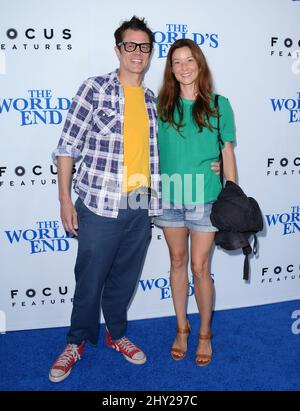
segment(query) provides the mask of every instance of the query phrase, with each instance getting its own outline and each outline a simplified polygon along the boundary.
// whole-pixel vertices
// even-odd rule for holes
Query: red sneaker
[[[49,373],[49,377],[50,381],[55,382],[60,382],[67,378],[71,372],[72,366],[79,360],[80,360],[83,354],[84,346],[85,342],[82,342],[79,346],[75,344],[67,344],[64,350],[56,360],[52,366]]]
[[[122,353],[123,357],[130,362],[134,364],[139,365],[144,364],[147,360],[147,358],[145,354],[141,349],[136,346],[129,340],[125,337],[123,337],[120,339],[116,340],[112,340],[108,330],[106,328],[106,334],[105,336],[107,345],[111,348]]]

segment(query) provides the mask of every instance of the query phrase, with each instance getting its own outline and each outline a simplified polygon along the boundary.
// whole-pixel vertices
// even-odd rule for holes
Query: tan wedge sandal
[[[205,366],[209,364],[211,362],[212,358],[212,354],[196,354],[195,359],[197,365],[200,366]],[[208,334],[199,334],[199,340],[211,340],[212,336],[212,334],[210,333]]]
[[[170,354],[172,358],[176,361],[178,361],[184,359],[185,356],[187,351],[184,351],[178,348],[173,348],[172,346]],[[189,337],[189,335],[191,331],[191,327],[189,322],[187,319],[187,324],[186,328],[182,329],[177,326],[177,328],[176,329],[178,334],[187,334]]]

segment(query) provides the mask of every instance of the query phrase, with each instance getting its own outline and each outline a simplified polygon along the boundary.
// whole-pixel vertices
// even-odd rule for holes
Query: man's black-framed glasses
[[[123,45],[126,52],[131,52],[135,51],[139,46],[140,51],[144,53],[151,53],[152,48],[152,44],[150,43],[144,43],[126,42],[121,42],[117,44],[119,47]]]

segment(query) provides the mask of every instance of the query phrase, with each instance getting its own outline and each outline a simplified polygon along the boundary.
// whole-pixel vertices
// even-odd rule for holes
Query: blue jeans
[[[210,217],[212,206],[214,202],[213,201],[201,205],[185,206],[176,206],[172,204],[168,205],[168,207],[163,205],[163,215],[154,218],[153,221],[155,225],[162,228],[165,227],[173,228],[184,227],[194,231],[205,232],[215,232],[219,230],[211,224]]]
[[[124,336],[127,323],[127,308],[135,290],[136,285],[141,272],[151,235],[150,220],[147,209],[120,209],[118,218],[110,218],[97,215],[88,209],[79,198],[75,205],[78,216],[78,250],[75,268],[75,275],[76,283],[71,320],[71,325],[67,337],[68,343],[80,344],[83,340],[87,340],[94,344],[98,342],[100,311],[101,304],[106,325],[113,340],[118,339]]]

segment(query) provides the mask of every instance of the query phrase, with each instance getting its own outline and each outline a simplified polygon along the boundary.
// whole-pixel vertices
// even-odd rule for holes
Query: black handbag
[[[259,206],[256,200],[252,197],[248,197],[238,185],[231,181],[227,181],[224,188],[224,176],[222,150],[224,143],[221,137],[220,126],[220,116],[218,100],[219,95],[215,95],[214,103],[218,117],[217,128],[220,156],[220,178],[222,189],[217,199],[213,205],[210,217],[212,224],[219,230],[216,234],[214,240],[215,244],[220,246],[226,250],[235,250],[241,248],[245,256],[243,272],[243,279],[249,281],[249,265],[248,256],[252,253],[257,254],[257,240],[256,233],[263,229],[263,217]],[[249,239],[252,234],[254,238],[253,250],[249,242]]]

